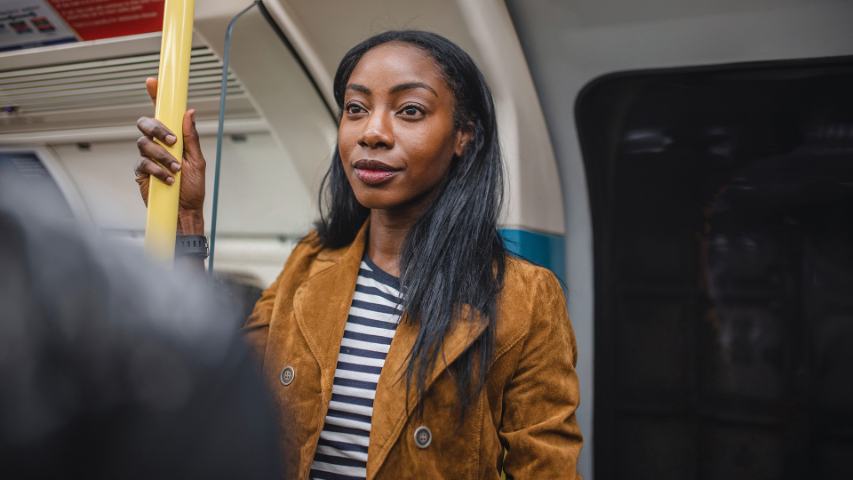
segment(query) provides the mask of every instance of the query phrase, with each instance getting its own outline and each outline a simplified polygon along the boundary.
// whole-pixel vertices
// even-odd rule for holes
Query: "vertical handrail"
[[[163,26],[158,75],[158,93],[155,106],[155,118],[162,122],[169,130],[175,133],[176,141],[173,145],[163,145],[173,157],[182,161],[183,143],[182,124],[187,102],[189,69],[192,43],[194,0],[166,0],[164,5]],[[169,263],[173,263],[174,255],[180,192],[180,171],[174,175],[174,181],[170,186],[152,175],[149,181],[149,194],[144,245],[147,252],[154,257]]]

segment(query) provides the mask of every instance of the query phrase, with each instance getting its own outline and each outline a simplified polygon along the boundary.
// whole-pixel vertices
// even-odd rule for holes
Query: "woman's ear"
[[[454,147],[454,155],[457,157],[461,157],[464,152],[467,145],[472,138],[474,133],[474,128],[473,123],[469,122],[463,127],[457,129],[456,135],[456,139]]]

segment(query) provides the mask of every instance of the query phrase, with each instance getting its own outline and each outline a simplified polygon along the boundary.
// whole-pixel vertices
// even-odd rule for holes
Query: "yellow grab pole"
[[[183,147],[182,122],[187,105],[188,82],[193,26],[194,0],[165,0],[164,17],[158,79],[158,88],[155,111],[155,117],[177,136],[177,141],[171,146],[163,146],[181,163]],[[152,176],[150,177],[145,240],[146,251],[155,258],[171,263],[174,258],[175,239],[176,235],[181,173],[174,174],[175,181],[173,185],[169,185]]]

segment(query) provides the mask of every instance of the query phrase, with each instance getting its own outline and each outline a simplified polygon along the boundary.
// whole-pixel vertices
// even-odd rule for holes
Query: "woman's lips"
[[[357,178],[364,183],[368,185],[379,185],[390,180],[399,170],[394,168],[383,162],[375,160],[363,159],[357,161],[353,164],[354,172]]]
[[[397,173],[397,171],[391,170],[364,169],[360,168],[355,168],[354,172],[357,178],[364,183],[370,185],[379,185],[388,181]]]

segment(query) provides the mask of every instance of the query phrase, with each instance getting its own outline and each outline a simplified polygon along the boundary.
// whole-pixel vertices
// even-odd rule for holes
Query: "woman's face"
[[[454,155],[461,155],[470,135],[454,128],[455,96],[444,80],[440,68],[429,55],[417,47],[402,42],[391,42],[375,47],[364,54],[353,71],[346,87],[343,112],[338,133],[338,147],[345,172],[359,203],[370,209],[409,211],[428,204],[432,199],[431,195],[447,173]]]

